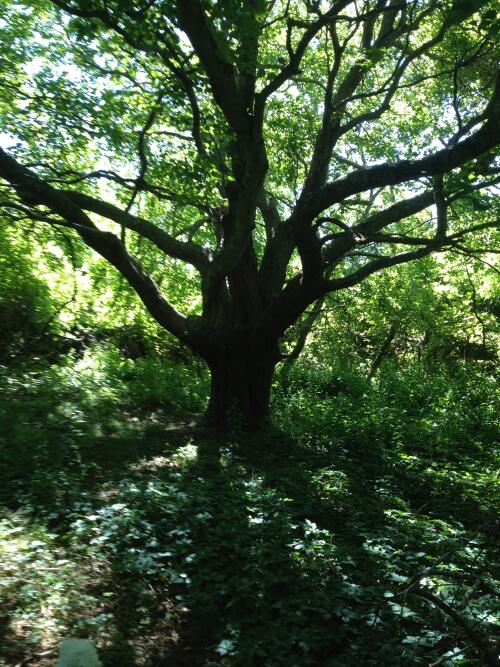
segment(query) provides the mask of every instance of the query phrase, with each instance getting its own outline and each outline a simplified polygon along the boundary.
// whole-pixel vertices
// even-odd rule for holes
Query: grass
[[[4,453],[1,536],[2,664],[40,667],[53,664],[59,642],[70,635],[94,639],[105,666],[316,665],[481,665],[494,655],[498,631],[498,561],[495,540],[497,473],[494,447],[495,413],[489,375],[463,370],[453,377],[428,376],[417,368],[398,372],[389,367],[375,384],[341,370],[298,366],[275,386],[275,429],[252,437],[235,432],[221,440],[199,427],[192,413],[201,408],[203,377],[178,388],[175,367],[145,371],[102,351],[94,351],[86,360],[66,360],[55,366],[4,370],[7,390],[3,406]],[[151,371],[167,396],[166,406],[151,396]]]

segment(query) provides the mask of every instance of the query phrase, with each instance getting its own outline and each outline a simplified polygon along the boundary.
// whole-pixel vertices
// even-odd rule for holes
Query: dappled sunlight
[[[379,662],[391,655],[417,664],[455,649],[456,625],[439,604],[456,599],[464,618],[472,618],[484,633],[496,623],[489,529],[495,511],[494,464],[488,450],[479,446],[491,428],[487,420],[462,455],[462,465],[447,459],[447,437],[458,437],[468,423],[451,411],[458,387],[448,383],[448,411],[435,414],[420,404],[421,387],[394,378],[381,387],[352,377],[329,379],[321,369],[311,380],[298,378],[299,368],[275,394],[276,427],[247,435],[237,429],[220,436],[187,417],[177,419],[155,410],[134,410],[116,384],[116,369],[103,370],[102,358],[75,378],[70,394],[63,379],[70,371],[52,367],[22,379],[12,372],[3,419],[19,455],[31,462],[6,480],[12,494],[3,502],[14,510],[2,524],[4,639],[12,663],[24,656],[29,667],[48,667],[66,636],[91,637],[105,665],[113,667],[211,664],[231,665],[241,658],[257,664],[286,650],[287,661],[296,664],[353,665],[376,644]],[[432,419],[448,425],[439,435],[440,458],[433,458],[436,437]],[[344,387],[341,400],[331,400],[325,387]],[[398,401],[419,418],[408,426]],[[109,401],[106,386],[114,382],[114,399]],[[21,431],[11,422],[20,415]],[[481,395],[473,386],[470,401]],[[475,459],[479,450],[483,459],[480,468]],[[493,414],[488,403],[483,414]],[[413,439],[403,431],[412,428]]]
[[[104,613],[103,602],[94,590],[93,577],[97,575],[98,563],[90,561],[87,554],[61,542],[57,535],[48,531],[43,525],[31,521],[28,513],[14,513],[0,522],[0,559],[2,563],[0,582],[0,596],[4,603],[0,640],[4,648],[0,662],[1,666],[15,664],[20,646],[28,655],[26,665],[51,665],[57,653],[57,644],[69,633],[95,632],[96,628],[101,628],[100,639],[105,640],[104,618],[112,618]]]
[[[158,455],[153,457],[149,459],[142,459],[136,463],[130,464],[130,470],[138,472],[147,472],[155,473],[164,468],[173,467],[177,466],[173,459],[162,455]]]
[[[103,667],[496,667],[500,643],[498,529],[498,358],[499,354],[498,215],[500,122],[499,19],[494,0],[34,0],[0,0],[0,667],[53,667],[58,655],[79,647]]]

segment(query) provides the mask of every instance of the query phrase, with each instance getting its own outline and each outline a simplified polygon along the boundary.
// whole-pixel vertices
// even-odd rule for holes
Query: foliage
[[[0,440],[3,452],[0,468],[3,481],[0,495],[5,502],[11,497],[22,498],[28,491],[33,502],[42,505],[58,500],[63,505],[80,493],[82,480],[94,474],[95,467],[104,455],[118,460],[136,452],[135,439],[146,434],[154,441],[155,430],[161,430],[166,411],[171,415],[200,410],[204,404],[206,393],[206,380],[187,370],[183,365],[146,357],[135,361],[122,357],[116,349],[96,347],[79,358],[71,353],[60,358],[56,365],[42,361],[36,366],[21,365],[0,368],[1,383],[4,388],[0,411],[2,426]],[[145,409],[149,410],[150,418],[144,425],[137,416]],[[99,453],[104,446],[106,454]]]
[[[275,420],[285,431],[215,441],[213,434],[174,420],[169,423],[149,406],[149,390],[137,379],[149,367],[119,356],[116,351],[95,350],[77,362],[66,356],[56,365],[40,367],[29,374],[3,370],[9,386],[2,431],[13,434],[4,445],[12,455],[2,473],[3,502],[18,510],[5,516],[2,528],[5,568],[2,583],[9,625],[5,628],[7,656],[32,655],[32,664],[49,665],[58,641],[67,635],[88,636],[97,642],[105,665],[158,665],[167,657],[171,665],[249,664],[284,665],[428,664],[441,658],[444,665],[477,664],[497,631],[495,546],[492,531],[496,511],[495,416],[498,412],[491,374],[465,363],[431,373],[416,361],[397,371],[389,359],[375,380],[347,368],[297,364],[278,380],[274,401]],[[194,408],[192,396],[201,396],[201,386],[187,390],[178,382],[168,385],[169,405]],[[451,606],[472,628],[476,645],[464,632],[426,593]],[[81,581],[75,595],[75,569]]]
[[[44,324],[44,320],[48,319],[51,308],[51,297],[47,285],[41,276],[40,265],[29,256],[30,247],[23,238],[1,231],[0,236],[0,268],[2,275],[2,281],[0,287],[0,317],[2,324],[0,343],[2,347],[2,357],[7,356],[12,350],[20,336],[36,336],[41,330]]]
[[[429,261],[409,291],[407,281],[397,300],[389,297],[387,284],[399,278],[374,278],[381,272],[446,251],[472,265],[490,266],[497,238],[497,210],[500,78],[496,74],[498,20],[492,2],[419,1],[382,3],[375,0],[326,2],[201,2],[197,0],[136,2],[132,8],[120,0],[17,0],[1,2],[2,70],[0,81],[0,177],[2,222],[17,230],[42,229],[39,239],[50,255],[58,247],[60,261],[70,261],[76,275],[72,301],[85,318],[85,331],[114,311],[124,325],[132,326],[136,295],[157,324],[209,363],[214,389],[209,413],[217,423],[227,422],[236,403],[249,423],[260,423],[268,414],[270,380],[293,326],[326,301],[344,302],[343,290],[365,291],[381,284],[387,320],[401,320],[408,331],[425,320],[427,337],[433,337],[428,280],[437,280],[439,271]],[[78,282],[98,285],[86,310],[77,292]],[[481,296],[472,290],[475,318],[481,322]],[[483,349],[490,327],[488,314],[482,321]]]
[[[499,638],[497,514],[498,508],[498,392],[494,370],[498,355],[498,163],[500,79],[495,74],[498,22],[492,2],[464,0],[237,2],[230,0],[0,0],[0,392],[0,666],[49,667],[61,640],[73,635],[95,640],[105,667],[423,665],[495,665]],[[217,431],[199,419],[207,404]]]

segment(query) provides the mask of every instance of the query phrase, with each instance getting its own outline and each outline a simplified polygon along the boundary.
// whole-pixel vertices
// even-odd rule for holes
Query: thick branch
[[[63,191],[61,193],[81,208],[99,215],[115,222],[137,233],[152,242],[167,255],[190,263],[202,272],[209,269],[209,260],[203,248],[193,243],[180,241],[144,218],[139,217],[122,210],[115,205],[76,191]]]
[[[384,269],[418,259],[427,256],[440,247],[435,242],[417,250],[400,253],[396,255],[384,257],[370,262],[366,264],[356,271],[343,277],[332,279],[326,282],[326,291],[335,291],[349,287],[359,283],[370,275]]]
[[[237,73],[235,68],[221,52],[214,36],[213,27],[207,24],[206,16],[198,0],[178,0],[177,4],[180,26],[185,31],[209,78],[215,100],[220,107],[231,128],[239,135],[248,133],[248,117],[241,102],[237,82]]]
[[[500,141],[500,77],[498,77],[494,96],[489,106],[488,120],[482,128],[468,138],[450,147],[437,152],[429,156],[415,160],[405,160],[392,164],[384,164],[356,171],[326,185],[309,194],[302,205],[302,214],[312,219],[331,206],[355,194],[379,187],[398,184],[419,179],[426,176],[436,176],[450,171],[470,160],[495,147]]]
[[[443,178],[441,174],[433,178],[433,185],[434,197],[437,214],[436,239],[442,239],[446,236],[447,228],[447,212],[448,204],[444,193]]]
[[[165,328],[182,340],[188,343],[187,320],[167,302],[152,279],[145,272],[135,259],[129,254],[117,236],[110,233],[99,230],[81,208],[63,194],[52,187],[0,149],[0,177],[12,184],[21,198],[31,206],[43,205],[64,219],[71,228],[75,229],[85,243],[111,263],[125,278],[136,292],[152,316]]]

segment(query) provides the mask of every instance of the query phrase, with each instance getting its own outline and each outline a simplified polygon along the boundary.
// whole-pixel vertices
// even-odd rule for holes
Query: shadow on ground
[[[56,571],[61,558],[54,557],[56,576],[34,584],[41,605],[36,612],[23,598],[28,618],[9,620],[20,591],[12,584],[2,627],[8,659],[31,667],[51,664],[57,641],[68,635],[89,636],[98,642],[105,667],[195,667],[199,665],[315,665],[396,664],[394,660],[410,660],[400,639],[414,629],[414,621],[384,604],[398,593],[398,586],[418,571],[423,551],[431,558],[439,558],[444,544],[424,541],[428,526],[412,528],[412,504],[421,503],[418,469],[403,474],[393,463],[393,453],[367,443],[352,443],[352,448],[305,447],[277,429],[246,437],[235,434],[221,438],[197,425],[194,419],[164,424],[164,415],[125,416],[114,431],[81,440],[70,430],[78,445],[62,456],[52,441],[48,451],[32,456],[24,479],[7,475],[6,484],[15,491],[3,499],[6,512],[24,512],[25,527],[44,520],[54,537],[46,542],[58,557],[63,554],[80,573],[81,594],[88,597],[88,609],[83,610],[65,590],[70,584]],[[27,647],[31,614],[40,614],[49,584],[62,586],[59,604],[67,604],[61,637],[55,628],[43,630],[48,638],[38,643],[50,659]],[[377,646],[376,663],[361,661]],[[447,512],[442,497],[435,517]],[[429,517],[429,534],[437,530]],[[446,482],[442,479],[440,490],[446,495]],[[68,448],[67,430],[61,440]]]

